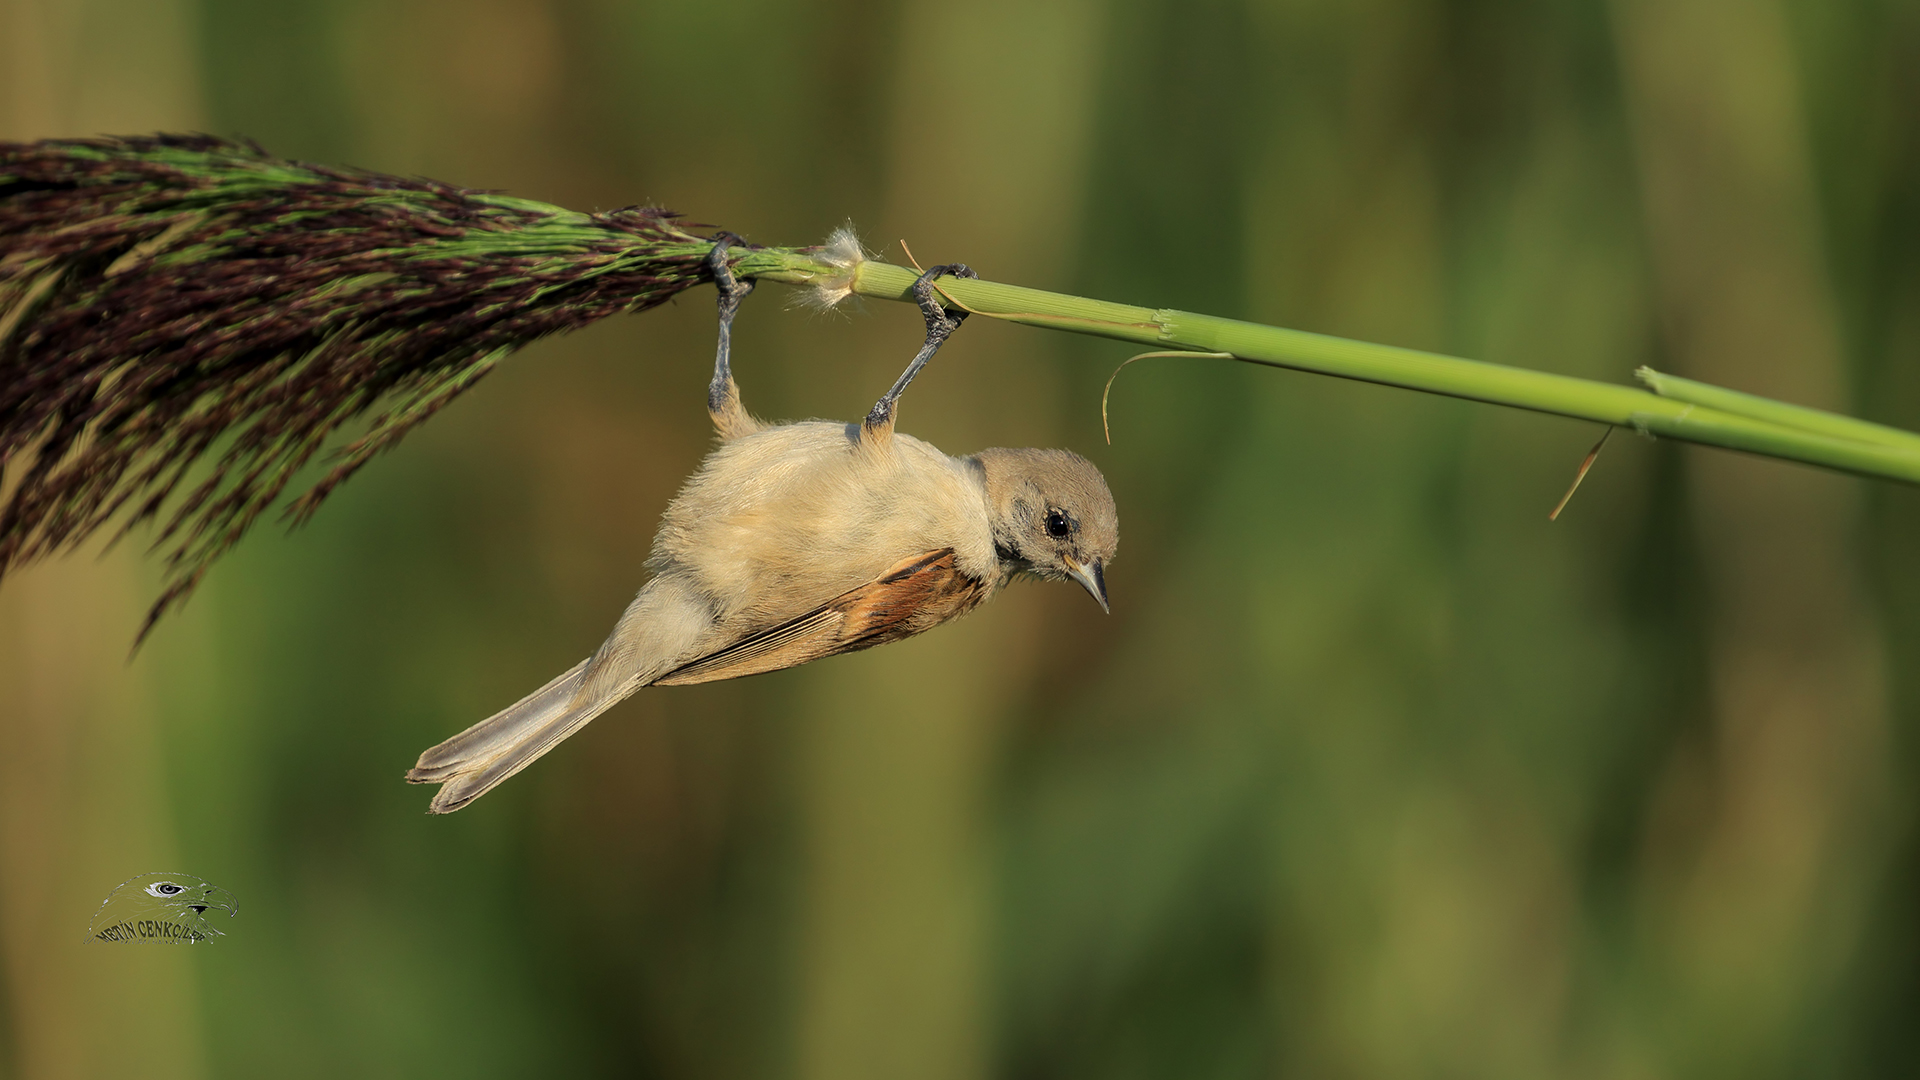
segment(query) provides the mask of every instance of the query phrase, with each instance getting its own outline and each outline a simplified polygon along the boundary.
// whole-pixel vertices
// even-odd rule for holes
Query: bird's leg
[[[894,424],[897,402],[902,393],[939,348],[967,317],[966,311],[950,311],[941,304],[933,291],[932,282],[942,275],[964,278],[977,278],[977,274],[965,264],[936,265],[922,273],[913,284],[912,289],[925,320],[926,336],[924,344],[894,385],[875,404],[863,423],[863,432],[878,436],[890,436]]]
[[[731,327],[741,301],[756,286],[753,279],[736,279],[726,256],[727,247],[744,241],[731,232],[720,232],[705,259],[713,276],[718,292],[718,340],[715,365],[708,395],[709,413],[720,436],[727,439],[754,431],[758,426],[745,411],[730,368]]]

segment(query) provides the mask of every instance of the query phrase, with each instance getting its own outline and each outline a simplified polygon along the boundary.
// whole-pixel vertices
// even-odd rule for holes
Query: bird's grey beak
[[[1111,613],[1104,580],[1102,564],[1097,559],[1087,564],[1082,564],[1068,556],[1065,561],[1070,576],[1084,587],[1100,605],[1104,612]]]

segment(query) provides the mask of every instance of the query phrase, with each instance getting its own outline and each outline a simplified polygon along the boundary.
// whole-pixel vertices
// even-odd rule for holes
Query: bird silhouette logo
[[[193,875],[170,872],[154,872],[137,876],[116,887],[103,902],[90,923],[89,940],[108,943],[195,944],[223,935],[212,917],[219,912],[230,918],[237,913],[237,902],[226,890]]]

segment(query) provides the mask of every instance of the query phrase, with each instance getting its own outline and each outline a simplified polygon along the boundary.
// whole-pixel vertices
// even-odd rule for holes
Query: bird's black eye
[[[1065,514],[1057,509],[1050,509],[1047,514],[1045,520],[1045,527],[1048,535],[1056,539],[1061,539],[1067,537],[1070,531],[1070,526]]]

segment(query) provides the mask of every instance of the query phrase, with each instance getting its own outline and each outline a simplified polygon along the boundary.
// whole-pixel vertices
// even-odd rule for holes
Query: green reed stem
[[[1655,371],[1642,366],[1634,374],[1656,393],[1662,396],[1784,426],[1858,442],[1871,443],[1920,454],[1920,434],[1812,408],[1788,404]]]
[[[1169,309],[1151,309],[982,280],[942,278],[938,288],[955,303],[976,313],[1019,323],[1155,346],[1225,353],[1300,370],[1581,419],[1655,435],[1816,465],[1861,475],[1920,484],[1920,435],[1666,376],[1655,376],[1658,394],[1631,387]],[[737,273],[804,286],[844,273],[809,254],[783,249],[764,249],[741,257]],[[870,260],[861,264],[851,284],[854,293],[878,299],[910,302],[915,270]]]

